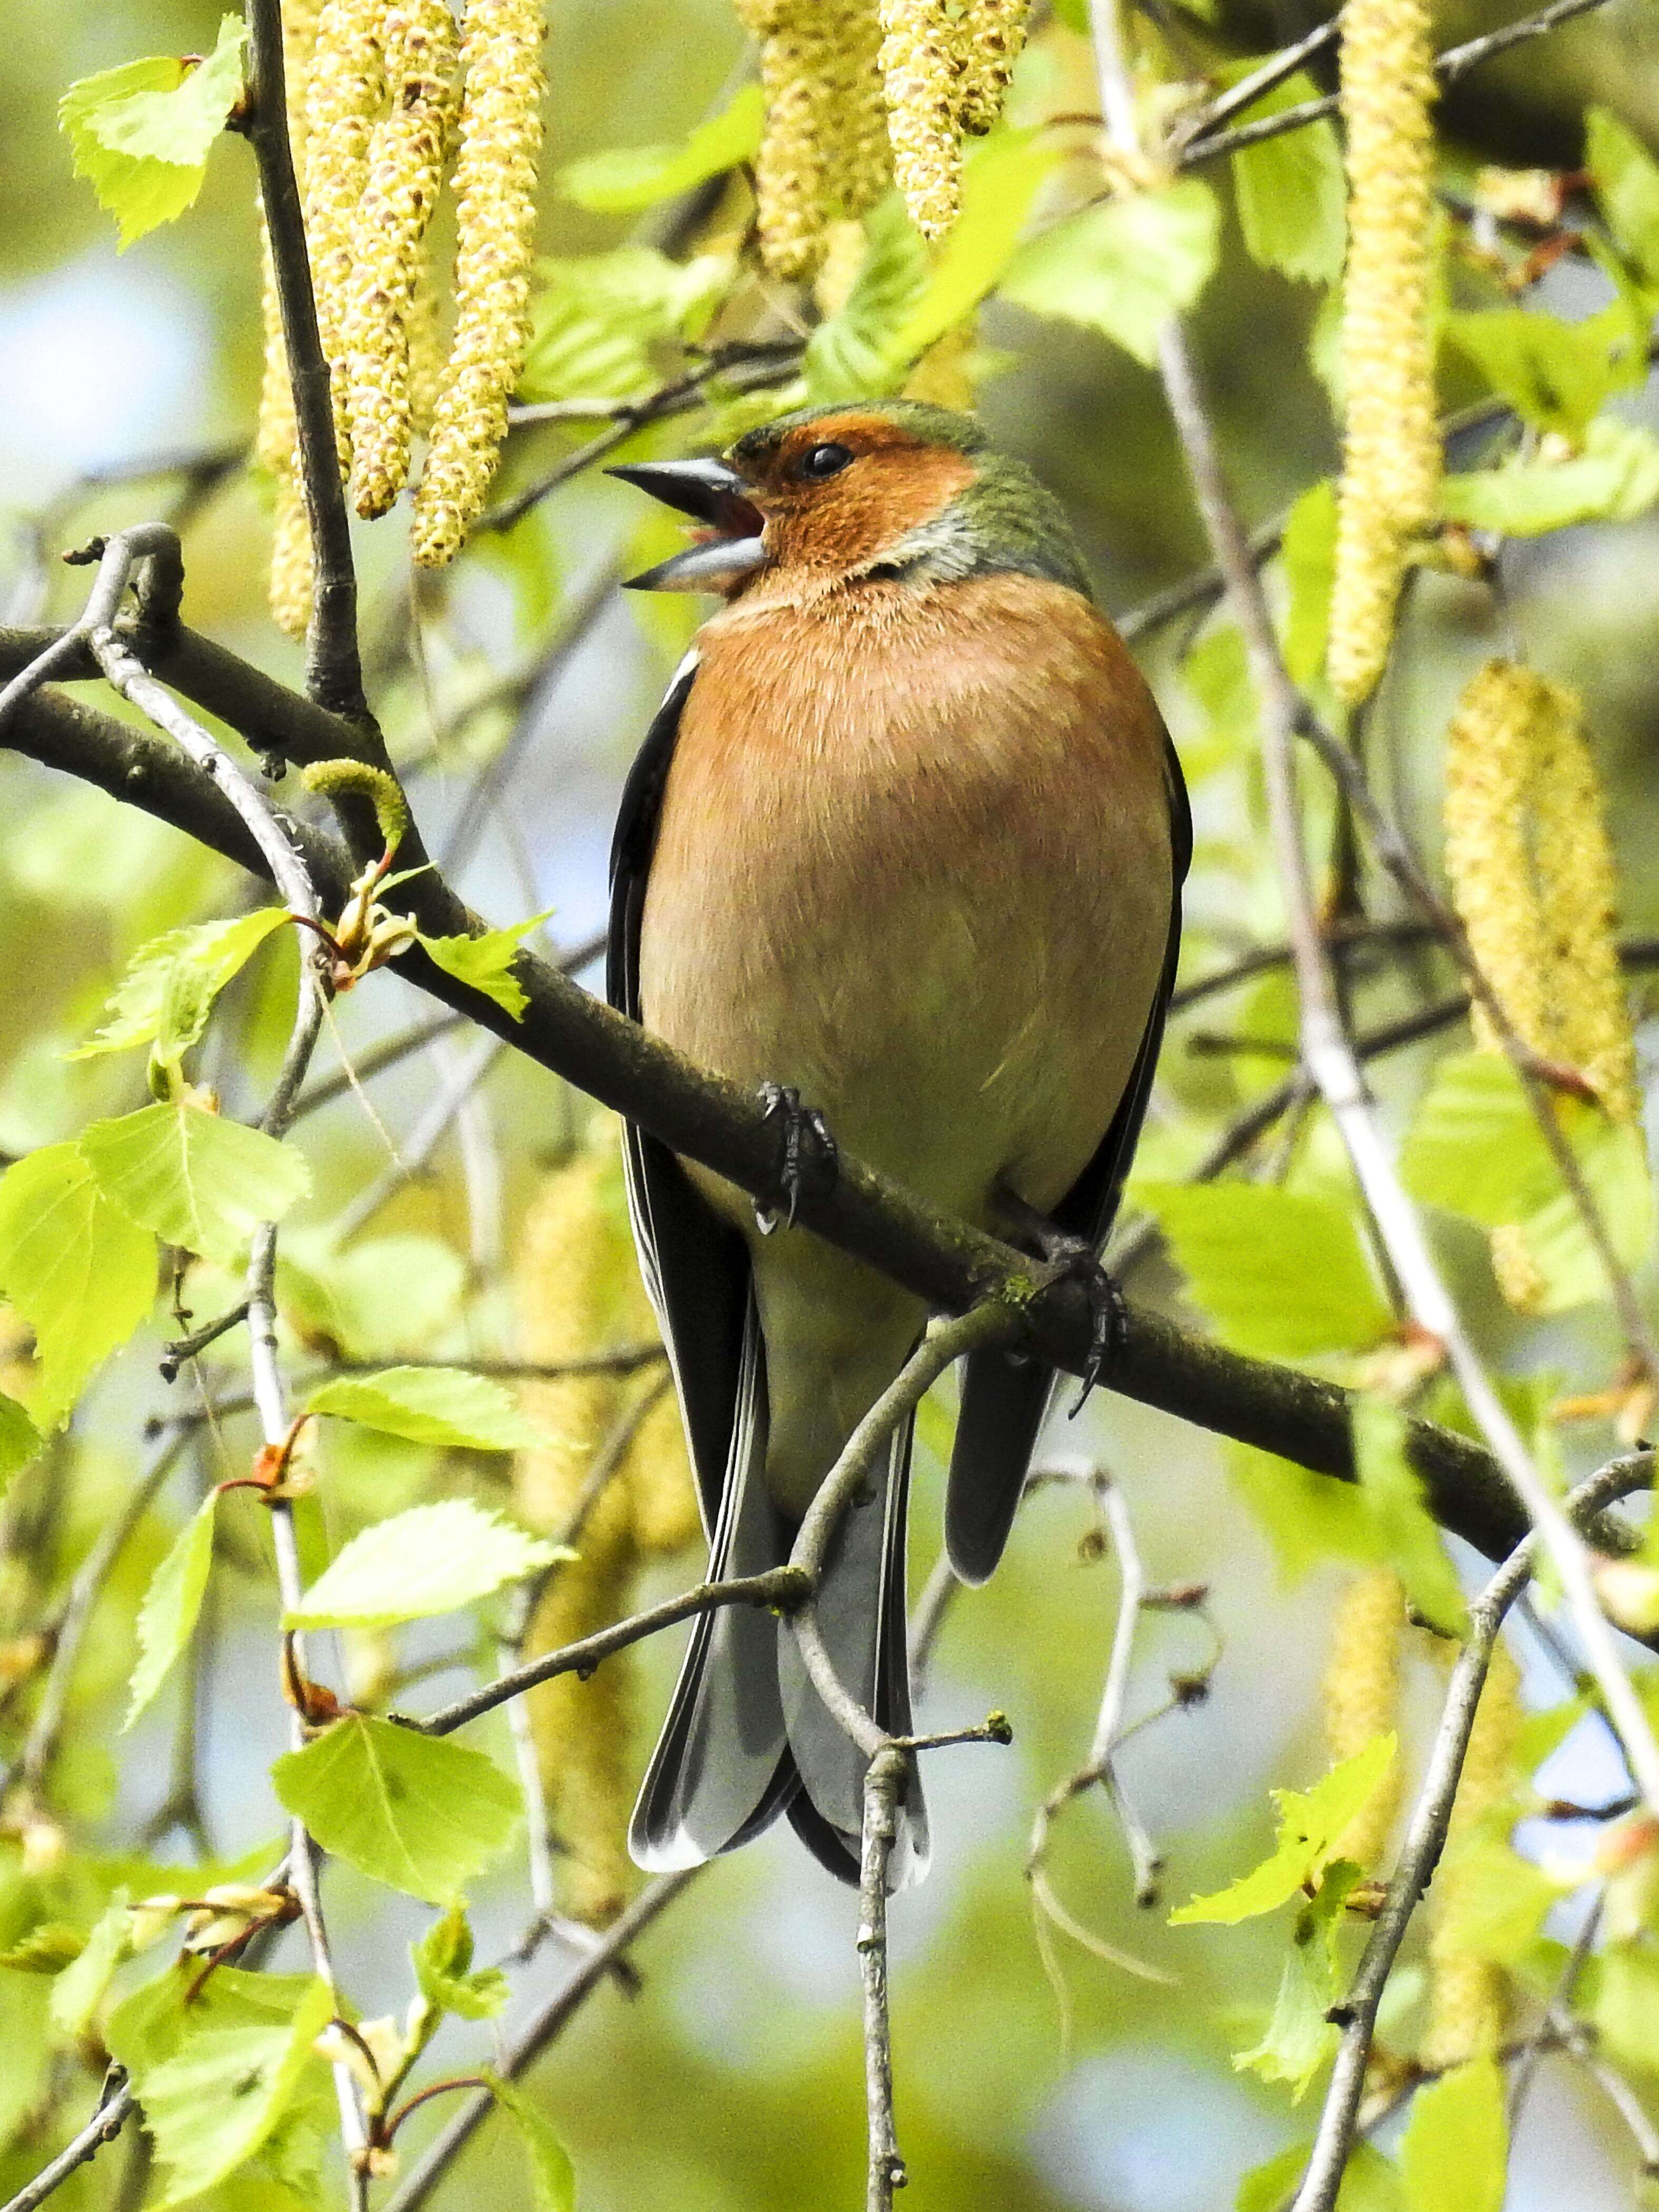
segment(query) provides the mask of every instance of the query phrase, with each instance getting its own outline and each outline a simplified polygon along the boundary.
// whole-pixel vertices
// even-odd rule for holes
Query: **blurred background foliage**
[[[1060,1937],[1048,1972],[1034,1930],[1023,1862],[1034,1804],[1085,1755],[1115,1618],[1115,1572],[1087,1490],[1054,1488],[1026,1510],[1007,1565],[945,1620],[925,1713],[941,1727],[1007,1711],[1012,1750],[961,1749],[931,1768],[936,1869],[894,1914],[900,2134],[913,2179],[907,2203],[1023,2212],[1216,2212],[1304,2118],[1231,2055],[1256,2039],[1272,2004],[1282,1930],[1171,1929],[1136,1909],[1127,1857],[1107,1807],[1090,1798],[1056,1832],[1054,1879],[1071,1909],[1166,1980],[1138,1978]],[[158,0],[21,0],[0,73],[0,492],[11,620],[68,615],[85,580],[56,565],[59,549],[153,512],[173,512],[185,536],[187,620],[292,682],[298,650],[267,614],[260,489],[233,458],[249,437],[260,373],[252,168],[240,144],[222,148],[197,208],[118,257],[91,192],[72,180],[55,102],[70,81],[143,53],[204,51],[218,8]],[[435,848],[477,908],[501,923],[551,907],[543,940],[580,945],[603,915],[605,858],[617,790],[694,612],[607,589],[678,540],[589,471],[508,533],[412,581],[395,520],[357,532],[370,687]],[[575,2160],[586,2211],[845,2207],[864,2164],[854,1906],[783,1831],[702,1875],[640,1948],[638,1987],[593,2000],[534,2075]],[[1209,1692],[1138,1733],[1121,1759],[1133,1797],[1167,1859],[1166,1904],[1217,1886],[1261,1854],[1270,1784],[1303,1784],[1324,1765],[1319,1687],[1333,1603],[1355,1570],[1342,1510],[1310,1479],[1264,1478],[1208,1437],[1102,1395],[1054,1444],[1121,1479],[1153,1583],[1206,1583],[1208,1620],[1170,1612],[1142,1629],[1132,1713],[1168,1699],[1170,1677],[1207,1679]],[[504,1052],[474,1091],[471,1112],[405,1182],[386,1170],[474,1045],[450,1040],[374,1084],[374,1120],[346,1089],[304,1127],[315,1195],[288,1243],[295,1361],[507,1356],[523,1340],[513,1266],[549,1167],[580,1152],[580,1099]],[[174,1684],[130,1739],[117,1736],[138,1600],[198,1487],[246,1456],[246,1422],[205,1435],[137,1527],[109,1582],[75,1677],[61,1747],[36,1827],[3,1848],[85,1925],[115,1883],[138,1894],[200,1881],[178,1813],[198,1814],[216,1863],[240,1862],[278,1826],[264,1771],[284,1727],[258,1508],[222,1511],[211,1601],[197,1651],[199,1741]],[[1442,739],[1452,701],[1479,663],[1519,635],[1540,668],[1580,688],[1609,804],[1628,933],[1659,929],[1659,529],[1650,516],[1513,544],[1500,605],[1484,584],[1428,574],[1412,595],[1403,651],[1370,724],[1393,797],[1422,848],[1437,850]],[[0,1149],[9,1156],[137,1102],[129,1064],[69,1061],[128,955],[159,930],[234,908],[236,874],[183,839],[9,758],[0,760]],[[1186,480],[1152,371],[1097,333],[994,301],[979,335],[981,406],[995,434],[1052,484],[1078,523],[1104,605],[1133,608],[1203,564]],[[742,80],[745,37],[723,0],[597,0],[550,21],[541,247],[564,263],[650,234],[651,219],[580,206],[552,181],[590,154],[682,139]],[[1253,526],[1272,518],[1334,465],[1321,294],[1257,265],[1242,246],[1224,164],[1223,249],[1191,322],[1236,492]],[[1198,806],[1185,975],[1194,978],[1282,928],[1250,752],[1255,714],[1225,624],[1199,608],[1147,635],[1140,650],[1188,759]],[[1444,183],[1455,192],[1483,164],[1579,168],[1587,106],[1601,104],[1650,144],[1659,136],[1659,49],[1650,11],[1623,0],[1472,73],[1443,112]],[[0,1692],[27,1728],[40,1657],[27,1635],[131,1488],[144,1419],[169,1402],[142,1335],[5,1505]],[[1283,1076],[1294,1004],[1281,970],[1207,1004],[1176,1026],[1143,1177],[1178,1177],[1230,1118]],[[1511,2212],[1591,2212],[1634,2202],[1633,2152],[1598,2093],[1562,2058],[1547,2059],[1519,2136]],[[0,2190],[9,2194],[88,2108],[100,2052],[52,2046],[42,1978],[0,1972]],[[322,1447],[313,1558],[367,1521],[454,1493],[506,1503],[507,1464],[332,1426]],[[1620,1343],[1604,1304],[1540,1321],[1513,1315],[1468,1225],[1442,1220],[1443,1253],[1521,1404],[1604,1386]],[[252,1110],[270,1079],[290,1010],[295,954],[281,941],[237,980],[203,1055],[229,1113]],[[345,1985],[368,2012],[399,2002],[419,1908],[337,1869],[331,1918]],[[1316,19],[1304,0],[1148,11],[1191,71],[1270,51]],[[1042,33],[1016,82],[1016,118],[1094,106],[1091,61],[1068,7]],[[528,2202],[519,2150],[492,2127],[449,2179],[440,2202]],[[342,1002],[340,1046],[354,1058],[429,1010],[387,978]],[[1291,1172],[1298,1188],[1350,1201],[1332,1134],[1316,1114],[1253,1172]],[[1547,1769],[1543,1794],[1597,1802],[1620,1771],[1593,1723]],[[474,1906],[481,1959],[511,1946],[526,1917],[516,1856],[492,1873]],[[347,1652],[380,1685],[430,1662],[454,1661],[453,1626]],[[136,2207],[146,2185],[130,2144],[82,2172],[58,2200]],[[501,490],[530,483],[592,431],[591,423],[515,432]],[[1368,1021],[1415,1004],[1439,970],[1358,974]],[[1395,1056],[1381,1078],[1385,1109],[1402,1127],[1439,1047]],[[671,1680],[673,1652],[647,1650],[629,1768],[637,1769]],[[1606,282],[1564,260],[1535,296],[1575,319],[1601,304]],[[1558,1705],[1568,1688],[1542,1644],[1517,1632],[1527,1702]],[[915,1517],[919,1580],[938,1541],[939,1459],[925,1449]],[[688,449],[723,424],[696,415],[639,435],[623,457]],[[1522,1849],[1587,1861],[1584,1823],[1521,1830]],[[1509,13],[1480,0],[1445,7],[1436,25],[1446,46]],[[1408,1746],[1419,1744],[1437,1677],[1418,1662],[1407,1686]],[[240,2212],[293,2203],[274,2183],[227,2184],[212,2202]],[[730,250],[744,205],[735,185],[709,218],[702,251]],[[1178,1274],[1153,1247],[1137,1293],[1179,1297]],[[451,2023],[435,2054],[471,2063],[487,2032]],[[696,1553],[645,1564],[641,1589],[674,1588]],[[1520,1963],[1535,1984],[1558,1964],[1565,1922]],[[551,1939],[521,1973],[526,1989],[562,1971],[570,1954]],[[202,457],[195,474],[119,481],[142,461]],[[233,1294],[194,1270],[186,1288],[198,1319]],[[1592,1464],[1606,1427],[1560,1432],[1573,1465]],[[435,1663],[419,1689],[433,1703],[471,1678]],[[1449,406],[1484,388],[1449,358]],[[1631,419],[1659,417],[1650,392],[1619,404]],[[1216,1050],[1194,1031],[1224,1031],[1255,1048]],[[647,336],[648,383],[675,349]]]

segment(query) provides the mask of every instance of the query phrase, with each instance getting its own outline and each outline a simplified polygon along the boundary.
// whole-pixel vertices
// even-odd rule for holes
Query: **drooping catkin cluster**
[[[1444,808],[1447,867],[1454,900],[1478,963],[1520,1037],[1535,1052],[1577,1070],[1613,1119],[1633,1122],[1638,1109],[1633,1040],[1616,938],[1616,875],[1600,785],[1576,693],[1518,664],[1493,659],[1468,685],[1449,728]],[[1478,1041],[1495,1049],[1492,1024],[1478,1006],[1474,1018]]]
[[[684,1548],[699,1525],[675,1400],[659,1362],[628,1374],[590,1370],[526,1385],[525,1408],[551,1441],[520,1459],[516,1474],[518,1510],[532,1525],[556,1535],[568,1526],[605,1455],[627,1437],[614,1472],[588,1505],[574,1542],[580,1556],[555,1569],[533,1618],[527,1650],[538,1654],[590,1633],[628,1611],[633,1582],[645,1558]],[[607,1121],[596,1125],[592,1145],[547,1176],[528,1214],[519,1262],[522,1348],[526,1358],[550,1364],[652,1341],[657,1334],[627,1229],[616,1127]],[[631,1673],[627,1655],[617,1655],[585,1682],[574,1674],[556,1678],[531,1693],[531,1718],[557,1858],[562,1906],[574,1917],[603,1925],[623,1906],[631,1881],[624,1840],[630,1796]]]
[[[1517,1668],[1504,1644],[1498,1643],[1477,1709],[1451,1816],[1445,1851],[1429,1894],[1429,2014],[1419,2058],[1425,2068],[1449,2068],[1496,2050],[1504,2039],[1508,2013],[1508,1986],[1504,1969],[1472,1953],[1458,1924],[1471,1883],[1480,1880],[1461,1859],[1461,1850],[1488,1823],[1510,1792],[1522,1714]]]
[[[535,228],[537,165],[542,140],[542,0],[471,0],[462,31],[464,84],[453,188],[457,210],[456,325],[439,391],[428,454],[416,498],[413,549],[422,566],[440,567],[453,557],[482,509],[507,427],[507,407],[530,337],[528,303]]]
[[[1334,1765],[1355,1756],[1376,1736],[1398,1725],[1401,1659],[1407,1620],[1403,1585],[1392,1568],[1382,1567],[1357,1575],[1344,1591],[1336,1612],[1322,1686],[1327,1741]],[[1389,1844],[1400,1801],[1402,1774],[1397,1759],[1391,1773],[1338,1840],[1337,1853],[1369,1871],[1376,1868]]]
[[[936,240],[951,228],[960,208],[961,137],[987,133],[997,119],[1025,34],[1027,0],[972,0],[954,13],[939,0],[879,0],[883,39],[879,58],[889,118],[894,176],[914,223],[925,237]]]
[[[763,256],[771,273],[793,281],[809,277],[822,262],[834,223],[860,216],[896,180],[918,229],[932,239],[947,231],[958,211],[962,136],[988,131],[996,119],[1025,35],[1026,0],[736,0],[738,14],[761,44],[767,118],[757,165],[757,226]]]
[[[422,262],[422,243],[440,191],[454,93],[458,41],[447,0],[404,0],[386,9],[382,25],[387,106],[374,125],[367,152],[365,185],[353,218],[350,236],[350,283],[337,329],[352,459],[351,492],[357,512],[367,519],[388,512],[407,478],[415,418],[410,335]]]
[[[343,335],[352,297],[354,227],[368,183],[369,148],[385,94],[384,0],[323,0],[308,78],[305,111],[307,153],[303,191],[306,227],[320,341],[330,366],[337,440],[343,471],[350,459],[349,380],[345,368]]]
[[[1344,282],[1341,353],[1346,418],[1328,665],[1334,689],[1351,705],[1368,697],[1385,666],[1397,598],[1414,542],[1435,520],[1441,461],[1436,414],[1431,300],[1434,147],[1430,111],[1435,90],[1429,0],[1348,0],[1342,15],[1341,100],[1346,125],[1349,238]]]

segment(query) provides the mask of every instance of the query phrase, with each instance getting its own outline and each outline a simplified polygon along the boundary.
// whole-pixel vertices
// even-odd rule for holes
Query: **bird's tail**
[[[830,1872],[855,1883],[860,1863],[865,1760],[813,1690],[787,1626],[769,1612],[739,1605],[697,1617],[672,1703],[635,1809],[629,1841],[636,1862],[653,1871],[692,1865],[748,1841],[787,1808],[795,1829]],[[844,1516],[821,1580],[817,1613],[840,1680],[884,1728],[902,1735],[910,1729],[906,1641],[905,1515],[910,1443],[908,1425],[894,1437],[882,1476]],[[787,1560],[795,1530],[772,1503],[764,1478],[768,1431],[764,1352],[752,1306],[746,1328],[737,1410],[719,1520],[711,1537],[710,1578],[725,1579],[761,1573]],[[928,1856],[925,1809],[914,1770],[899,1809],[899,1832],[889,1872],[891,1887],[921,1878]]]

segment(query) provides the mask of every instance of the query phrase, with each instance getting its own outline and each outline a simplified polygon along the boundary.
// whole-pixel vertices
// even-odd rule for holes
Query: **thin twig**
[[[1284,664],[1261,584],[1228,493],[1185,334],[1173,318],[1161,334],[1160,367],[1198,501],[1243,634],[1261,708],[1263,750],[1272,836],[1287,905],[1299,994],[1303,1058],[1341,1134],[1377,1231],[1417,1325],[1443,1344],[1477,1425],[1551,1553],[1585,1651],[1645,1799],[1659,1811],[1659,1742],[1618,1653],[1613,1634],[1598,1603],[1586,1548],[1541,1479],[1518,1430],[1494,1387],[1433,1259],[1418,1213],[1385,1150],[1357,1058],[1343,1023],[1302,840],[1293,746],[1309,716]]]
[[[1443,90],[1493,55],[1553,31],[1576,17],[1606,3],[1606,0],[1558,0],[1539,13],[1440,52],[1434,65]],[[1337,95],[1327,95],[1214,135],[1188,137],[1180,149],[1176,165],[1182,169],[1240,150],[1339,113],[1340,102]]]
[[[793,1566],[783,1566],[750,1577],[703,1583],[515,1668],[419,1721],[392,1717],[428,1735],[445,1735],[543,1682],[568,1673],[589,1674],[607,1656],[696,1615],[735,1604],[786,1610],[800,1602],[806,1585],[802,1574]]]
[[[131,2087],[122,2075],[119,2082],[100,2105],[90,2121],[61,2153],[6,2203],[0,2212],[35,2212],[80,2166],[93,2159],[100,2148],[114,2140],[135,2110],[136,2101]]]
[[[1431,1879],[1443,1846],[1478,1702],[1504,1617],[1533,1572],[1541,1531],[1524,1540],[1472,1604],[1467,1639],[1452,1671],[1440,1721],[1387,1894],[1346,1996],[1334,2014],[1343,2033],[1307,2166],[1290,2212],[1332,2212],[1352,2143],[1377,2011],[1387,1980],[1413,1911]],[[1612,1462],[1573,1491],[1571,1503],[1581,1509],[1602,1505],[1653,1480],[1652,1455],[1641,1454]]]
[[[477,1085],[484,1079],[507,1046],[502,1040],[489,1036],[474,1040],[471,1048],[449,1073],[394,1160],[343,1210],[333,1233],[338,1244],[347,1244],[406,1183],[421,1173]]]
[[[867,2126],[866,2212],[890,2212],[894,2190],[907,2179],[895,2136],[887,1978],[886,1900],[891,1858],[897,1835],[897,1808],[909,1770],[910,1752],[877,1723],[837,1676],[817,1617],[817,1595],[830,1547],[843,1516],[869,1481],[894,1432],[949,1366],[969,1352],[1009,1340],[1020,1328],[1016,1309],[989,1302],[951,1320],[934,1319],[902,1370],[860,1422],[808,1509],[791,1554],[791,1569],[805,1583],[805,1593],[788,1622],[815,1691],[838,1725],[870,1762],[865,1776],[858,1942],[863,1990]]]

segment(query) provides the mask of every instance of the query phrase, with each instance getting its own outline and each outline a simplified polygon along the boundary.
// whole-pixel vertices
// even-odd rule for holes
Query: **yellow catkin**
[[[1405,1595],[1398,1576],[1386,1566],[1357,1575],[1343,1594],[1336,1612],[1322,1686],[1328,1746],[1334,1765],[1354,1756],[1377,1735],[1396,1727],[1399,1715],[1401,1656],[1406,1621]],[[1369,1870],[1376,1868],[1389,1844],[1400,1801],[1401,1771],[1398,1759],[1387,1783],[1350,1825],[1338,1843],[1338,1853]]]
[[[416,500],[413,551],[421,566],[441,567],[454,556],[482,509],[507,431],[508,403],[529,340],[528,302],[535,232],[537,166],[542,139],[544,24],[540,0],[471,0],[463,26],[460,148],[453,182],[457,210],[456,324],[433,422],[430,447]]]
[[[881,58],[883,30],[875,0],[841,0],[832,30],[827,76],[828,194],[832,207],[846,217],[860,216],[882,198],[893,181],[893,167]]]
[[[1029,0],[970,0],[957,29],[959,64],[957,112],[960,128],[969,135],[983,135],[994,126],[999,118],[1016,63],[1026,40]]]
[[[1547,1302],[1548,1283],[1526,1240],[1524,1231],[1518,1224],[1505,1224],[1495,1226],[1489,1231],[1489,1253],[1495,1279],[1506,1302],[1516,1310],[1526,1315],[1541,1312]]]
[[[1342,699],[1355,704],[1370,694],[1385,665],[1396,600],[1413,540],[1431,526],[1436,512],[1441,457],[1436,420],[1431,306],[1433,137],[1429,112],[1435,91],[1428,0],[1349,0],[1342,15],[1341,97],[1346,132],[1349,232],[1341,341],[1346,415],[1328,653],[1329,679]]]
[[[830,217],[830,81],[834,62],[834,26],[828,13],[815,10],[810,0],[752,0],[738,12],[761,41],[761,76],[765,101],[765,121],[756,162],[757,228],[763,259],[769,272],[787,281],[810,277],[822,258],[826,226]]]
[[[1502,1969],[1467,1952],[1457,1937],[1462,1881],[1458,1851],[1503,1802],[1510,1790],[1522,1716],[1517,1670],[1506,1646],[1498,1643],[1479,1704],[1450,1820],[1445,1854],[1429,1894],[1429,2014],[1419,2059],[1427,2067],[1447,2068],[1495,2050],[1504,2039],[1508,2014],[1507,1982]]]
[[[349,456],[348,380],[343,356],[342,331],[351,295],[354,223],[368,183],[369,148],[385,94],[384,58],[380,36],[385,0],[323,0],[305,99],[306,171],[304,184],[305,219],[320,339],[331,371],[337,438],[343,466]]]
[[[536,1612],[527,1647],[534,1654],[589,1633],[625,1613],[641,1553],[679,1549],[697,1526],[676,1405],[661,1392],[663,1369],[654,1362],[630,1375],[582,1373],[526,1384],[525,1407],[550,1442],[518,1462],[515,1497],[529,1523],[549,1532],[562,1529],[584,1492],[597,1455],[633,1407],[654,1399],[617,1473],[589,1507],[577,1541],[580,1557],[555,1571]],[[615,1124],[600,1122],[588,1147],[547,1176],[527,1216],[518,1267],[523,1352],[550,1363],[651,1340],[655,1332],[627,1229]],[[573,1916],[599,1925],[616,1917],[631,1882],[624,1839],[630,1795],[631,1667],[621,1655],[585,1683],[571,1674],[539,1686],[530,1699],[531,1719],[557,1856],[562,1904]]]
[[[1536,782],[1537,854],[1541,923],[1551,968],[1557,1054],[1580,1071],[1613,1119],[1634,1123],[1639,1112],[1633,1036],[1617,937],[1617,881],[1603,796],[1583,725],[1581,702],[1568,688],[1534,678],[1548,698]]]
[[[282,470],[276,477],[272,541],[269,580],[269,604],[274,621],[286,635],[298,641],[305,638],[311,611],[313,586],[313,568],[310,532],[302,490],[291,468]]]
[[[1446,860],[1454,897],[1476,959],[1524,1043],[1579,1071],[1613,1118],[1632,1122],[1638,1111],[1633,1040],[1616,935],[1616,877],[1602,795],[1576,693],[1519,665],[1494,659],[1468,685],[1449,727],[1445,799]],[[1489,1048],[1498,1044],[1489,1020],[1476,1008],[1475,1035]]]
[[[1512,664],[1494,660],[1482,668],[1468,685],[1449,726],[1443,808],[1446,866],[1455,904],[1468,933],[1475,960],[1521,1037],[1536,1051],[1547,1049],[1547,966],[1540,908],[1533,878],[1528,810],[1537,758],[1534,717],[1538,678]],[[1498,1044],[1488,1019],[1477,1006],[1474,1018],[1476,1041],[1491,1048]]]
[[[951,228],[959,210],[961,160],[954,27],[936,0],[880,0],[880,22],[884,35],[879,55],[887,106],[895,180],[917,229],[927,239],[937,240]]]
[[[418,284],[406,326],[410,407],[414,433],[427,435],[433,420],[442,380],[445,354],[441,321],[441,306],[437,287],[428,279]]]
[[[359,515],[371,519],[390,509],[407,477],[414,422],[409,333],[421,268],[422,240],[439,195],[452,106],[458,46],[448,0],[400,0],[386,9],[381,30],[389,101],[369,140],[365,187],[353,221],[350,241],[351,274],[338,337],[347,382],[354,503]]]

